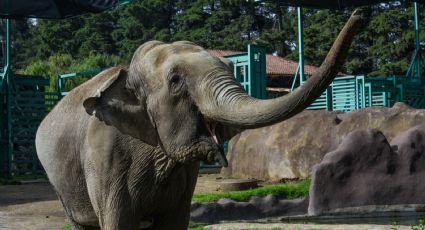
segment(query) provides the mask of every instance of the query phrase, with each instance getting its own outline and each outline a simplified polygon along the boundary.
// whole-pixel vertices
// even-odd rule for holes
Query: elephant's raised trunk
[[[255,128],[270,125],[287,119],[303,110],[322,94],[337,74],[340,68],[344,62],[353,39],[362,24],[362,19],[360,11],[355,11],[351,16],[334,43],[326,58],[320,67],[306,83],[288,95],[278,98],[267,100],[261,100],[250,97],[244,91],[234,80],[228,76],[222,76],[212,73],[213,77],[208,78],[201,88],[209,95],[197,103],[200,109],[205,116],[214,120],[235,126],[246,128]]]

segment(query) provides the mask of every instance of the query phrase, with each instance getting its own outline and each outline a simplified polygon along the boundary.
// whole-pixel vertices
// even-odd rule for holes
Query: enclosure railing
[[[400,76],[394,75],[390,76],[370,77],[362,75],[355,76],[350,76],[338,77],[333,81],[328,89],[314,102],[307,108],[311,110],[318,110],[339,111],[348,112],[372,106],[379,106],[390,107],[397,102],[403,102],[414,108],[425,108],[425,85],[417,82],[417,79],[408,78],[405,76]]]
[[[58,96],[56,92],[47,92],[47,89],[50,84],[50,80],[37,76],[30,76],[15,74],[11,78],[9,73],[7,81],[8,87],[2,90],[0,95],[5,104],[5,108],[1,113],[1,151],[4,153],[0,160],[1,170],[9,176],[29,174],[42,174],[43,170],[37,158],[35,147],[35,137],[37,129],[40,123],[45,116],[58,101]]]
[[[74,80],[75,78],[84,77],[91,77],[101,72],[103,68],[98,68],[96,69],[83,71],[70,73],[62,74],[58,76],[57,88],[59,96],[62,97],[67,95],[69,90],[77,86],[79,84],[75,82],[73,82],[73,84],[68,87],[66,87],[65,81],[68,80]]]

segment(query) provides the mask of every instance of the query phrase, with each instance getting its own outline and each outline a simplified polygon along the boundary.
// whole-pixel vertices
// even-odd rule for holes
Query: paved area
[[[216,193],[220,192],[219,185],[219,181],[223,179],[220,175],[221,174],[200,174],[197,181],[197,185],[195,189],[195,194],[199,194]]]
[[[58,230],[67,224],[66,219],[63,212],[59,201],[55,200],[53,201],[49,201],[31,202],[23,204],[9,205],[4,207],[0,207],[0,229],[27,230]]]
[[[37,183],[33,184],[13,185],[0,186],[0,230],[6,229],[27,230],[57,230],[66,225],[66,219],[60,203],[57,199],[56,195],[51,187],[49,183]]]

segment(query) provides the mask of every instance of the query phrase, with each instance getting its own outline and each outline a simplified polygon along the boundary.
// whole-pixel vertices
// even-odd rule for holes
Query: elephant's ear
[[[126,83],[128,75],[127,69],[119,69],[109,71],[103,74],[111,73],[111,75],[106,82],[99,87],[94,95],[84,100],[83,105],[87,113],[95,116],[101,121],[108,125],[116,127],[122,133],[127,134],[143,141],[151,145],[157,145],[156,132],[151,122],[146,109],[145,95],[141,98],[137,98],[133,92],[126,87]]]

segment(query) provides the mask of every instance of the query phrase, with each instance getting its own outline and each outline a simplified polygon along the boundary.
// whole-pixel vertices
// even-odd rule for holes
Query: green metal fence
[[[78,78],[85,78],[86,81],[90,77],[94,76],[102,71],[102,67],[97,69],[89,70],[71,73],[62,74],[58,76],[57,88],[59,96],[63,97],[67,95],[69,90],[77,86],[83,82],[85,81],[74,81]],[[67,85],[67,81],[72,84]]]
[[[357,76],[349,76],[339,77],[334,80],[327,91],[313,103],[309,107],[308,109],[325,109],[329,111],[339,111],[348,112],[372,106],[378,106],[391,107],[397,102],[403,102],[414,108],[425,108],[425,85],[419,83],[414,79],[403,76],[368,77],[363,75],[359,75]]]
[[[266,94],[266,51],[264,47],[257,46],[253,45],[248,45],[248,49],[247,53],[226,56],[224,57],[228,59],[233,62],[234,70],[234,75],[236,79],[240,82],[247,92],[250,95],[257,98],[264,99],[267,97]]]
[[[58,101],[58,96],[56,92],[52,93],[46,92],[47,88],[50,84],[50,80],[35,76],[27,76],[15,74],[8,73],[6,84],[0,94],[3,104],[3,109],[0,115],[1,123],[1,147],[2,153],[1,164],[3,173],[10,176],[26,174],[42,174],[43,170],[37,158],[35,147],[35,139],[36,131],[41,121],[49,111]]]

